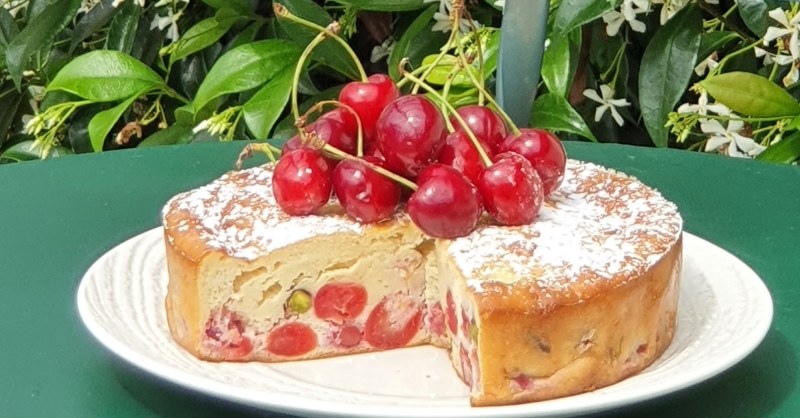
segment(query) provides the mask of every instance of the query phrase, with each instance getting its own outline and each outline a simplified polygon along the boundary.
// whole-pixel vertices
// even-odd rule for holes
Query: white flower
[[[765,50],[761,48],[756,47],[754,50],[755,56],[759,58],[762,57],[764,58],[763,63],[765,65],[770,65],[776,62],[780,65],[786,65],[791,63],[795,60],[791,56],[783,54],[774,54]]]
[[[504,9],[505,4],[505,0],[496,0],[495,2],[494,0],[493,6],[498,7],[496,8]]]
[[[126,0],[114,0],[112,3],[112,7],[117,8]],[[143,8],[145,7],[145,0],[134,0],[134,2],[138,5]]]
[[[439,31],[446,32],[450,32],[452,24],[450,19],[450,15],[453,8],[450,0],[425,0],[423,3],[431,3],[437,1],[439,1],[439,10],[433,14],[433,18],[436,22],[431,29],[434,32]],[[466,33],[470,31],[472,27],[478,28],[482,27],[478,22],[464,17],[462,17],[459,23],[459,31],[462,33]]]
[[[700,127],[703,132],[710,135],[703,149],[707,152],[719,150],[724,146],[727,145],[725,152],[728,156],[744,158],[751,158],[756,156],[762,152],[766,147],[757,143],[751,138],[743,136],[739,133],[744,126],[744,122],[737,119],[728,120],[727,127],[723,127],[722,123],[717,120],[707,120],[702,122]]]
[[[656,4],[663,4],[660,14],[660,24],[663,25],[688,4],[690,0],[655,0],[651,3]],[[707,0],[705,3],[718,4],[718,0]]]
[[[606,110],[610,110],[612,117],[619,126],[624,126],[624,121],[622,117],[619,113],[616,108],[629,106],[631,104],[625,99],[613,99],[614,91],[606,84],[600,85],[600,95],[594,90],[588,89],[583,92],[583,95],[592,100],[600,104],[595,111],[595,122],[600,121]]]
[[[389,56],[394,48],[395,44],[395,40],[391,36],[386,39],[379,45],[377,45],[372,49],[370,59],[371,63],[376,63],[385,58]]]
[[[4,8],[14,17],[22,10],[28,6],[28,0],[7,0],[1,4]]]
[[[798,64],[792,64],[790,70],[782,80],[785,87],[791,86],[796,83],[800,80],[800,69],[798,68]]]
[[[715,51],[698,64],[694,69],[695,73],[699,76],[703,75],[708,71],[713,71],[719,64],[717,60],[718,58],[717,52]]]
[[[774,40],[788,36],[789,38],[789,52],[794,61],[800,59],[800,13],[798,13],[790,19],[784,10],[779,7],[768,12],[768,15],[774,20],[781,24],[784,27],[778,27],[770,26],[764,36],[763,45],[768,46]]]
[[[151,24],[151,29],[156,28],[156,27],[160,30],[167,28],[166,38],[176,42],[180,37],[177,22],[180,18],[183,12],[174,13],[172,9],[168,7],[167,12],[167,16],[156,15],[156,16]]]
[[[645,23],[636,19],[638,14],[649,12],[649,0],[623,0],[620,11],[614,10],[607,13],[602,17],[606,25],[606,32],[608,36],[615,36],[619,31],[623,23],[628,22],[632,30],[639,32],[645,32],[646,28]]]
[[[690,104],[686,103],[681,105],[677,110],[678,113],[694,113],[700,115],[708,115],[709,112],[714,113],[718,115],[727,116],[731,115],[731,110],[723,104],[717,103],[708,104],[708,95],[706,91],[702,91],[698,99],[698,104]]]

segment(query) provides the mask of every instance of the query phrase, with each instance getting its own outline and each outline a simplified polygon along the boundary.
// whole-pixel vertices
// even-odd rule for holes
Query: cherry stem
[[[308,116],[328,105],[332,105],[338,107],[343,108],[354,116],[357,124],[357,156],[359,157],[363,156],[363,127],[359,116],[352,107],[335,100],[324,100],[314,104],[302,117],[304,121]]]
[[[368,82],[368,77],[356,53],[344,39],[338,35],[340,27],[337,21],[333,21],[328,27],[324,27],[299,17],[293,14],[283,5],[279,3],[273,3],[273,10],[276,16],[285,18],[293,22],[327,35],[329,38],[334,40],[341,45],[350,56],[358,70],[362,82]]]
[[[431,64],[427,64],[419,67],[410,72],[412,73],[410,74],[417,75],[418,75],[427,70],[431,68]],[[405,78],[403,78],[395,83],[399,90],[400,89],[409,81],[409,80]]]
[[[318,148],[336,158],[343,160],[349,160],[358,161],[364,164],[369,168],[381,175],[390,179],[414,191],[416,191],[418,187],[415,183],[384,168],[374,164],[364,159],[347,153],[317,138],[319,143],[313,145],[320,145]]]
[[[499,113],[511,129],[515,136],[520,136],[522,133],[510,117],[499,105],[494,98],[485,88],[486,87],[476,80],[475,76],[470,70],[465,71],[473,84],[479,91],[484,94],[487,100]],[[460,60],[463,60],[462,65],[467,65],[467,60],[463,53],[463,51],[459,50],[459,56]]]
[[[326,39],[327,34],[321,31],[307,46],[299,58],[292,81],[291,104],[291,109],[296,122],[302,125],[303,123],[299,113],[298,91],[299,79],[305,66],[306,61],[314,49],[318,45]],[[302,128],[298,126],[299,133],[302,139],[304,139],[304,132]]]
[[[442,103],[456,120],[463,129],[471,141],[478,153],[485,167],[490,167],[492,162],[474,134],[461,116],[457,112],[451,104],[447,102],[445,98],[434,89],[416,77],[407,72],[404,71],[403,65],[405,61],[405,59],[401,64],[400,70],[403,77],[406,77],[417,86],[419,86]]]
[[[446,102],[452,83],[455,77],[460,70],[460,69],[457,65],[448,75],[442,90],[442,96]],[[448,115],[449,113],[446,106],[441,103],[440,107],[445,119],[447,130],[451,133],[455,131],[455,129]]]
[[[281,150],[267,143],[258,143],[256,144],[247,144],[240,153],[235,164],[236,170],[241,170],[244,160],[251,158],[253,155],[254,151],[264,153],[273,164],[277,160],[274,154],[281,154]]]
[[[450,16],[451,24],[451,30],[450,35],[446,43],[442,47],[439,53],[434,60],[420,76],[420,79],[425,80],[439,64],[450,49],[457,38],[459,26],[459,20],[458,15],[460,14],[461,4],[459,0],[453,0],[453,9]],[[418,83],[412,87],[411,94],[417,94],[419,87]]]

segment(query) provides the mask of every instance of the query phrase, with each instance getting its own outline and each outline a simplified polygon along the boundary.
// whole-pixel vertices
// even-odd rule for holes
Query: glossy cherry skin
[[[563,179],[566,163],[566,157],[564,149],[559,139],[553,133],[540,129],[523,128],[519,137],[511,133],[506,138],[502,147],[502,152],[510,151],[522,155],[530,162],[539,175],[543,183],[545,196],[549,196],[553,191],[559,187]]]
[[[434,164],[421,171],[417,180],[418,188],[409,199],[407,207],[408,213],[412,220],[423,232],[432,237],[450,239],[467,235],[474,230],[482,211],[482,206],[477,188],[461,173],[452,167],[441,164]]]
[[[331,167],[319,151],[308,148],[300,148],[289,152],[281,156],[275,166],[272,182],[272,190],[278,206],[289,215],[309,215],[326,204],[330,198],[332,186],[331,181]]]
[[[391,217],[395,212],[400,201],[401,195],[400,186],[392,180],[376,172],[360,160],[344,160],[337,165],[333,171],[333,189],[341,205],[349,216],[363,223],[371,223],[383,221]],[[375,165],[383,166],[385,162],[375,157],[368,156],[364,159]]]
[[[440,163],[453,167],[462,173],[474,184],[475,184],[484,168],[484,165],[477,150],[467,135],[462,131],[456,131],[447,135],[437,160]],[[486,142],[478,137],[478,142],[491,160],[493,156],[493,152]]]
[[[475,136],[484,140],[491,148],[494,153],[498,152],[504,140],[508,133],[506,125],[502,117],[488,107],[476,105],[468,105],[457,109],[457,113],[463,118],[467,126],[471,129]],[[464,130],[460,123],[452,116],[451,121],[456,131],[462,131]]]
[[[367,82],[354,81],[346,84],[339,93],[338,100],[353,109],[358,116],[361,122],[365,142],[370,142],[374,140],[375,134],[375,124],[381,113],[386,106],[400,96],[400,92],[393,80],[387,74],[374,74],[369,76]]]
[[[337,108],[325,113],[318,118],[317,121],[324,119],[333,120],[342,124],[345,133],[346,133],[356,141],[357,139],[357,130],[358,128],[355,114],[344,108],[339,107]]]
[[[318,120],[305,127],[305,131],[318,137],[326,143],[347,153],[352,154],[356,154],[357,142],[357,137],[348,133],[348,129],[342,121],[332,118],[319,118]],[[299,135],[296,135],[286,142],[282,148],[283,153],[296,149],[304,147],[313,148],[311,144],[303,144]],[[333,163],[333,160],[328,161]]]
[[[499,155],[496,162],[482,172],[476,185],[481,194],[485,208],[490,215],[502,225],[523,225],[531,223],[536,217],[541,207],[544,198],[543,185],[541,179],[528,160],[517,154],[509,152]]]
[[[408,95],[399,98],[387,106],[381,114],[376,124],[377,146],[387,163],[387,168],[396,173],[409,178],[415,178],[423,168],[433,163],[438,155],[446,135],[444,118],[438,108],[426,97],[419,95]]]

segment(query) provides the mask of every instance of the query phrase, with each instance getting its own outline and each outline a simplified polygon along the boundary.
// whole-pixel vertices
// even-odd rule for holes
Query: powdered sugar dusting
[[[193,226],[209,248],[223,251],[233,257],[252,260],[275,250],[315,236],[346,232],[359,233],[363,230],[362,225],[339,214],[299,216],[289,216],[277,206],[272,190],[272,171],[269,165],[229,173],[207,185],[175,196],[164,208],[165,227],[183,231]],[[177,225],[171,225],[166,217],[169,212],[187,212]]]
[[[530,281],[532,286],[540,289],[542,293],[576,291],[597,281],[642,274],[665,254],[679,238],[682,230],[682,221],[675,205],[665,199],[655,190],[644,185],[634,178],[597,165],[569,160],[562,186],[546,202],[533,224],[520,227],[481,226],[470,235],[452,241],[447,249],[468,280],[468,286],[479,292],[487,282],[515,283],[521,280]]]

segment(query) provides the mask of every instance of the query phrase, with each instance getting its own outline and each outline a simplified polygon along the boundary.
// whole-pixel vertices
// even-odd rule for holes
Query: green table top
[[[229,143],[128,150],[0,166],[0,319],[0,417],[213,417],[264,416],[261,412],[200,396],[147,375],[113,355],[95,341],[81,323],[75,307],[75,293],[81,277],[92,262],[120,242],[158,225],[161,206],[173,194],[206,183],[230,168],[243,144]],[[796,416],[800,411],[800,392],[797,380],[800,349],[800,323],[794,315],[800,288],[800,168],[671,150],[577,143],[566,144],[570,157],[593,161],[627,172],[654,186],[681,207],[686,230],[726,249],[754,268],[772,292],[775,308],[774,322],[764,342],[742,362],[718,376],[686,390],[608,413],[603,416],[644,417],[737,417]]]

